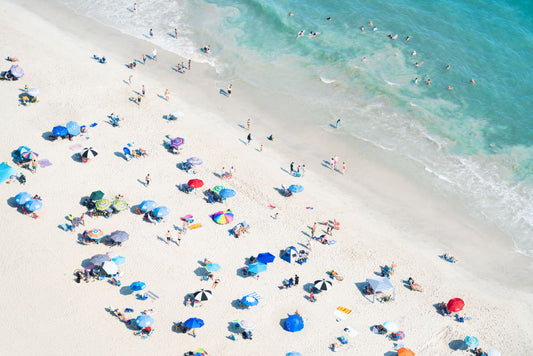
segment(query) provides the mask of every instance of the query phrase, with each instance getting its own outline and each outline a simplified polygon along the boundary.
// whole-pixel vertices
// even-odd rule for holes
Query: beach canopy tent
[[[291,247],[286,248],[282,254],[280,258],[290,263],[297,260],[298,258],[298,253],[297,249],[293,246],[289,246]]]
[[[374,292],[373,295],[373,304],[375,301],[376,293],[382,292],[383,293],[392,290],[393,292],[393,300],[395,300],[395,289],[388,278],[384,277],[375,277],[377,278],[372,278],[366,279],[366,282],[370,285]]]
[[[5,162],[2,162],[0,165],[0,183],[3,183],[13,175],[14,175],[18,173],[18,171],[9,165]]]

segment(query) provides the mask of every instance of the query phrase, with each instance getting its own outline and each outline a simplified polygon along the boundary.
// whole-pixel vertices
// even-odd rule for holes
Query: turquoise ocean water
[[[444,0],[438,2],[406,0],[396,1],[238,0],[164,0],[138,1],[138,15],[131,13],[133,1],[115,0],[64,0],[76,10],[138,38],[145,38],[150,27],[156,35],[153,42],[184,57],[213,65],[222,80],[243,83],[268,95],[287,97],[316,110],[322,115],[294,119],[325,129],[324,123],[341,119],[344,131],[385,151],[392,151],[413,162],[432,176],[432,185],[437,192],[461,197],[465,205],[475,214],[493,222],[513,238],[516,249],[533,257],[533,69],[533,4],[523,1],[475,1]],[[207,43],[213,51],[207,56],[198,50]],[[175,27],[180,32],[177,40],[171,36]],[[296,39],[299,30],[306,30],[303,37]],[[308,36],[309,32],[319,32],[315,39]],[[399,34],[397,40],[390,40],[389,35]],[[296,16],[287,16],[291,10]],[[431,86],[424,84],[430,78]]]

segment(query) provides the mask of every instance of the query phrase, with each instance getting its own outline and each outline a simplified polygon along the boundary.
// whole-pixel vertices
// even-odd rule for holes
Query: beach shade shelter
[[[284,329],[287,331],[292,332],[296,332],[302,330],[304,326],[304,322],[302,317],[301,316],[297,314],[292,314],[294,315],[289,315],[289,317],[285,320]]]
[[[388,278],[386,277],[374,277],[376,278],[372,278],[366,279],[366,282],[370,285],[374,292],[373,295],[373,304],[375,301],[376,293],[383,292],[381,293],[387,292],[391,290],[393,291],[393,300],[395,300],[395,289]]]
[[[150,315],[146,314],[142,314],[135,319],[135,323],[138,327],[143,328],[149,327],[152,325],[153,325],[154,320]]]
[[[320,291],[326,291],[331,289],[332,287],[332,282],[324,279],[320,279],[322,280],[316,280],[314,283],[314,288],[315,288]]]
[[[157,203],[155,201],[151,200],[146,200],[140,203],[139,208],[142,212],[146,212],[151,211],[157,207]]]
[[[394,333],[398,331],[399,329],[399,327],[395,322],[391,321],[387,321],[382,324],[385,329],[387,329],[387,331]]]
[[[39,156],[38,154],[32,151],[30,151],[22,154],[22,157],[26,160],[33,160],[38,158]]]
[[[104,195],[105,194],[101,191],[100,190],[92,192],[89,198],[94,201],[97,201],[103,199]]]
[[[133,291],[140,291],[146,288],[146,284],[145,283],[140,281],[135,281],[137,282],[133,282],[129,287],[130,290]]]
[[[257,274],[263,272],[267,270],[267,265],[263,263],[259,262],[255,262],[257,263],[250,264],[248,268],[248,271],[253,274]]]
[[[457,312],[462,310],[464,306],[464,302],[462,299],[458,298],[453,298],[448,301],[447,306],[448,310],[452,312]]]
[[[41,200],[35,199],[31,199],[24,204],[25,209],[31,212],[37,211],[38,210],[42,207],[42,203]]]
[[[198,348],[196,351],[195,356],[206,356],[208,355],[207,351],[204,351],[206,350],[202,348]]]
[[[113,208],[117,211],[122,211],[127,209],[128,208],[128,204],[123,200],[119,199],[115,199],[112,204]]]
[[[80,134],[81,129],[80,125],[77,122],[73,121],[69,121],[65,126],[67,129],[69,134],[73,136]]]
[[[2,183],[8,179],[13,175],[17,174],[19,172],[5,162],[2,162],[0,165],[0,183]]]
[[[108,256],[104,254],[98,254],[91,257],[90,262],[95,265],[101,265],[105,262],[107,261],[111,261],[111,258]]]
[[[289,185],[289,190],[293,193],[298,193],[303,191],[304,190],[303,186],[299,185],[291,185],[290,187]]]
[[[407,348],[403,347],[399,349],[398,350],[398,356],[415,356],[415,353],[411,350]]]
[[[221,268],[222,267],[218,264],[214,263],[210,263],[204,267],[210,273],[219,271]]]
[[[196,318],[190,318],[186,320],[183,325],[188,328],[192,329],[201,328],[203,325],[204,327],[204,322],[202,319]]]
[[[177,148],[184,144],[184,139],[180,137],[177,137],[171,140],[169,145],[172,147],[176,147]]]
[[[213,187],[212,191],[218,194],[221,194],[219,193],[226,188],[222,187],[224,186],[218,185],[214,187]]]
[[[17,205],[24,205],[27,201],[32,200],[32,197],[29,193],[25,192],[21,192],[15,196],[15,201]]]
[[[33,97],[38,97],[40,94],[40,90],[37,88],[31,88],[27,90],[27,94]]]
[[[68,133],[68,131],[66,127],[62,126],[55,126],[52,130],[53,135],[60,137],[66,136]]]
[[[258,304],[259,303],[259,299],[256,297],[252,295],[248,295],[246,296],[245,296],[240,300],[242,304],[243,304],[250,307],[250,306],[254,306]]]
[[[113,231],[115,232],[111,233],[109,237],[110,239],[111,240],[115,242],[123,242],[129,239],[129,235],[127,232],[121,231]]]
[[[112,257],[112,261],[118,266],[122,265],[126,263],[126,258],[122,256],[117,256],[113,258]]]
[[[479,345],[479,341],[476,337],[470,336],[466,336],[464,340],[465,343],[468,347],[473,348],[477,347]]]
[[[169,215],[169,210],[168,208],[164,206],[160,206],[160,207],[155,208],[152,213],[153,216],[159,218],[165,217],[165,216]]]
[[[289,246],[291,247],[286,248],[282,254],[280,258],[290,263],[297,260],[298,258],[298,253],[297,249],[293,246]]]
[[[87,148],[84,148],[82,152],[80,154],[82,158],[91,159],[97,156],[98,154],[95,150],[91,149],[93,148],[91,147]]]
[[[207,301],[212,297],[212,293],[210,290],[206,290],[202,289],[201,290],[194,293],[193,296],[196,301],[201,301],[199,302]]]
[[[94,240],[98,240],[102,238],[103,236],[103,231],[100,229],[93,229],[89,231],[88,231],[87,235],[92,239]]]
[[[232,212],[230,211],[220,211],[212,215],[213,220],[218,224],[227,224],[233,221],[234,216]]]
[[[95,209],[101,211],[107,210],[111,205],[112,204],[110,200],[106,199],[101,199],[95,202]]]
[[[487,352],[487,356],[501,356],[501,355],[500,351],[499,351],[495,349],[489,349]]]
[[[112,261],[105,261],[102,265],[102,267],[103,271],[109,275],[113,275],[117,273],[118,273],[118,266]]]
[[[202,180],[198,179],[192,179],[187,182],[188,186],[194,188],[199,188],[203,186],[204,184],[204,182]]]
[[[226,198],[234,197],[236,194],[236,192],[232,189],[224,188],[226,189],[221,190],[220,193],[218,193],[221,197]]]
[[[190,157],[192,158],[187,159],[187,162],[192,165],[200,165],[204,162],[199,158],[195,157]]]
[[[275,256],[270,253],[266,252],[268,253],[261,253],[257,256],[256,260],[264,264],[272,263],[275,259]]]
[[[18,65],[12,65],[9,70],[10,73],[16,78],[21,78],[24,76],[24,72],[23,68]]]
[[[286,356],[301,356],[303,355],[299,352],[298,352],[292,351],[294,352],[290,352],[285,355]]]
[[[247,320],[241,320],[239,324],[240,325],[242,329],[247,330],[253,330],[256,326],[256,324],[251,321]]]

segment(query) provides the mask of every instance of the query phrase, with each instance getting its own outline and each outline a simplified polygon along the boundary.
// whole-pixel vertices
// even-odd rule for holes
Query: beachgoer
[[[137,12],[137,3],[134,3],[133,6],[133,12],[136,16]]]
[[[363,33],[365,29],[364,26],[361,26],[361,27],[360,29]]]
[[[217,279],[215,279],[213,284],[212,287],[212,288],[216,288],[220,282],[221,281],[218,277]]]
[[[273,219],[277,219],[278,218],[278,214],[280,213],[276,212],[273,217]]]
[[[373,27],[374,26],[372,21],[370,20],[368,24],[368,26]]]
[[[247,144],[250,144],[251,140],[252,140],[251,133],[249,133],[247,137]]]
[[[418,77],[417,77],[413,80],[414,84],[416,84],[418,83]]]
[[[331,21],[333,19],[331,17],[327,17],[326,19],[327,21]]]
[[[247,121],[247,128],[249,132],[251,128],[251,120],[250,117]]]
[[[334,168],[336,171],[337,167],[338,161],[339,160],[337,155],[334,155]]]
[[[306,169],[305,165],[306,164],[302,165],[301,170],[301,176],[303,177],[305,174],[305,169]]]
[[[447,90],[453,90],[453,87],[449,86],[448,85]]]
[[[419,67],[419,63],[417,62],[415,62],[415,67]]]
[[[414,50],[411,54],[412,56],[416,56],[417,54],[416,50],[415,52]]]
[[[294,16],[294,14],[291,10],[291,12],[289,12],[288,16],[292,16],[290,17]]]
[[[153,31],[151,28],[149,32],[150,38],[153,38]]]
[[[261,143],[259,150],[259,152],[262,152],[263,150],[263,146]]]
[[[229,172],[229,177],[233,177],[233,176],[236,171],[234,167],[232,166],[231,165]]]
[[[367,58],[366,57],[362,57],[361,61],[364,62],[368,61],[367,60]]]
[[[426,85],[429,85],[427,86],[431,85],[431,82],[429,78],[426,82]]]
[[[227,96],[230,97],[232,92],[232,84],[228,84],[230,85],[228,86],[226,92],[227,90]]]
[[[141,101],[141,97],[142,96],[138,95],[137,100],[137,104],[140,105]]]
[[[176,40],[178,36],[178,31],[175,27],[174,32],[174,36]]]
[[[33,159],[31,165],[32,173],[36,173],[37,169],[37,163],[35,159]]]
[[[317,222],[314,222],[314,223],[311,229],[311,238],[315,238],[314,237],[316,230],[317,226]]]
[[[188,62],[188,70],[191,70],[191,59],[189,59]]]
[[[410,38],[408,35],[405,39],[406,42],[410,40]]]
[[[344,161],[342,164],[342,169],[341,167],[342,173],[343,174],[345,174],[346,168],[346,164]]]
[[[294,284],[296,287],[299,283],[299,276],[297,275],[295,275],[294,280]]]
[[[471,78],[470,83],[470,84],[475,85],[476,84],[473,78],[472,80]]]
[[[336,122],[335,128],[338,128],[340,124],[341,120],[339,118]]]
[[[333,170],[335,166],[335,159],[332,157],[330,161],[330,169],[331,169]]]
[[[153,58],[156,62],[157,60],[157,49],[154,48],[152,52]]]
[[[398,36],[398,34],[392,35],[393,34],[389,34],[388,37],[393,40],[396,40]]]
[[[143,64],[147,63],[146,62],[146,56],[144,53],[142,56]]]
[[[145,96],[145,87],[143,83],[141,92],[143,97]]]
[[[294,171],[294,162],[291,162],[290,167],[290,172],[293,173]]]
[[[171,240],[171,233],[169,229],[165,235],[167,243],[168,244],[170,244]]]
[[[130,86],[132,83],[132,81],[133,75],[130,75],[128,81]]]
[[[446,70],[450,70],[450,65],[447,65],[446,68]]]
[[[168,89],[166,89],[164,95],[165,93],[165,97],[166,101],[169,101],[169,95],[170,93]]]
[[[307,249],[310,251],[312,250],[311,246],[311,242],[309,239],[306,244]]]
[[[297,38],[300,38],[304,35],[305,31],[306,30],[302,30],[298,32]]]
[[[225,167],[222,167],[220,174],[220,177],[223,178],[227,175],[226,174]]]
[[[145,178],[145,186],[148,187],[151,181],[151,179],[150,174],[146,174],[148,175]]]

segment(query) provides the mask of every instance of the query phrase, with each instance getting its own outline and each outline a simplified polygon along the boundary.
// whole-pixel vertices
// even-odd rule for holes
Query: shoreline
[[[455,293],[463,289],[465,294],[472,295],[472,304],[479,296],[496,304],[496,300],[513,295],[513,305],[525,305],[517,300],[526,301],[531,292],[531,286],[519,285],[517,290],[500,290],[501,286],[507,287],[528,274],[532,261],[515,253],[510,253],[509,243],[503,241],[491,251],[480,251],[487,254],[484,258],[476,256],[477,262],[471,261],[465,256],[452,270],[449,265],[437,260],[435,253],[445,252],[440,250],[436,251],[437,247],[448,247],[453,254],[460,255],[452,250],[454,245],[466,243],[465,238],[475,235],[476,237],[464,251],[474,251],[486,243],[485,234],[494,234],[493,240],[497,240],[503,236],[491,230],[491,227],[474,221],[469,217],[461,216],[461,210],[447,202],[440,201],[437,196],[427,195],[427,191],[417,188],[415,183],[409,182],[407,178],[398,173],[393,174],[388,170],[371,161],[373,156],[367,157],[360,153],[348,154],[349,145],[334,139],[328,143],[330,152],[322,157],[310,149],[308,138],[311,134],[312,128],[300,128],[299,135],[290,134],[286,136],[281,134],[276,134],[275,147],[266,146],[262,153],[263,163],[247,165],[247,161],[256,160],[259,153],[252,148],[245,152],[242,144],[235,137],[245,138],[245,131],[239,131],[238,124],[244,124],[249,114],[258,112],[262,115],[263,111],[247,101],[247,95],[240,95],[247,90],[238,89],[230,99],[223,102],[212,82],[225,89],[225,84],[219,82],[208,66],[193,63],[193,70],[180,78],[180,82],[169,85],[171,89],[171,105],[157,99],[143,102],[139,109],[126,101],[130,87],[124,88],[124,83],[114,83],[104,89],[105,93],[118,94],[116,98],[111,98],[101,105],[89,101],[87,109],[70,107],[64,102],[56,110],[63,114],[70,112],[78,116],[80,121],[88,122],[83,115],[95,118],[89,120],[100,121],[103,117],[101,113],[114,111],[108,105],[114,105],[123,111],[118,114],[127,117],[124,127],[129,134],[136,134],[135,141],[144,140],[141,144],[148,146],[153,154],[148,160],[167,160],[168,154],[159,147],[159,133],[166,130],[161,124],[161,116],[172,110],[178,109],[186,113],[185,119],[173,126],[168,127],[167,131],[184,131],[190,146],[186,143],[186,155],[195,153],[202,157],[210,157],[222,144],[227,155],[223,160],[217,159],[217,163],[202,171],[206,181],[211,175],[210,170],[217,172],[221,168],[216,165],[230,166],[234,163],[238,168],[238,179],[232,182],[238,191],[243,191],[251,202],[245,202],[239,198],[239,204],[245,205],[247,209],[237,208],[237,204],[231,202],[231,207],[244,214],[248,208],[253,212],[257,211],[268,212],[266,199],[273,199],[279,202],[278,207],[281,215],[297,219],[283,222],[288,226],[279,226],[271,227],[254,216],[258,229],[296,241],[302,224],[309,224],[312,220],[336,217],[355,235],[356,239],[352,244],[349,240],[352,235],[342,237],[346,251],[336,251],[337,257],[343,260],[342,265],[346,268],[354,262],[349,257],[366,258],[363,269],[370,278],[369,262],[378,256],[374,263],[376,268],[381,264],[394,260],[398,262],[402,268],[405,266],[417,271],[421,279],[425,266],[431,277],[423,284],[427,289],[436,288],[424,296],[424,300],[433,297],[435,303],[449,294],[441,287],[434,287],[433,283],[447,283],[454,279],[456,284],[451,288]],[[70,38],[74,42],[66,44],[69,49],[77,48],[80,53],[101,40],[99,46],[107,53],[111,53],[110,62],[103,68],[92,62],[80,64],[83,68],[93,70],[102,70],[107,79],[127,79],[126,70],[123,63],[130,62],[126,53],[135,53],[136,57],[142,52],[139,47],[146,48],[145,53],[151,53],[151,46],[144,41],[129,37],[103,25],[95,27],[95,21],[86,18],[70,17],[68,11],[56,3],[57,9],[50,9],[36,1],[23,1],[26,7],[38,11],[40,16],[51,19],[62,19],[71,18],[70,23],[64,23],[61,27],[57,28],[60,38]],[[139,85],[137,77],[142,78],[149,84],[151,95],[155,95],[151,88],[156,88],[161,94],[164,89],[160,84],[169,77],[170,66],[175,56],[158,48],[160,59],[156,67],[153,63],[147,64],[146,71],[142,66],[136,71],[132,72],[137,89]],[[261,183],[277,186],[298,181],[305,186],[311,187],[294,201],[286,201],[259,187]],[[68,170],[72,162],[58,162],[64,159],[66,144],[45,142],[36,134],[28,141],[39,147],[38,152],[49,153],[62,150],[53,154],[55,169],[64,168]],[[349,157],[349,168],[346,176],[337,175],[332,177],[327,176],[329,172],[323,173],[318,162],[326,158],[333,152]],[[286,160],[286,155],[293,156],[306,163],[308,170],[305,180],[299,181],[290,177],[279,168],[280,164],[288,166],[290,160]],[[252,122],[254,137],[266,137],[273,129],[282,132],[283,126],[288,131],[294,131],[290,124],[274,128],[267,114]],[[98,132],[107,139],[92,137],[102,152],[111,152],[120,148],[107,133],[113,129],[100,122]],[[54,108],[46,103],[48,95],[52,100],[52,93],[47,94],[43,92],[41,103],[35,108],[22,109],[15,107],[16,112],[26,109],[25,118],[31,122],[42,109],[50,110],[54,114]],[[109,300],[118,303],[124,303],[118,294],[101,285],[97,287],[88,284],[87,293],[102,294]],[[118,192],[124,188],[121,183],[131,179],[126,172],[117,172],[117,181],[107,182],[106,190]],[[257,246],[248,241],[242,246],[231,241],[230,247],[222,247],[223,252],[230,253],[231,249],[239,246],[243,248],[242,255],[258,253]],[[232,350],[245,347],[202,339],[221,354],[223,350]],[[67,281],[60,285],[67,294],[73,287],[66,271],[54,266],[51,272],[59,273]],[[116,165],[125,164],[116,156],[97,164],[105,170],[114,170]],[[64,263],[76,266],[80,259],[80,254],[88,254],[88,250],[75,246],[77,252],[68,257]],[[88,187],[79,187],[69,193],[70,198],[62,201],[71,205],[77,204],[77,200]],[[75,88],[92,90],[93,100],[98,102],[98,83],[90,83],[88,88],[78,84],[66,86],[70,89]],[[40,123],[33,129],[35,133],[40,133],[65,120],[58,119],[53,122],[49,121]],[[279,239],[272,241],[262,241],[262,248],[277,251],[285,243]],[[321,204],[312,211],[292,212],[292,206],[295,202],[300,205],[316,205],[315,200]],[[89,97],[84,93],[69,94],[73,103],[82,103]],[[42,64],[24,60],[23,65],[28,66],[27,75],[31,79],[31,71],[39,68]],[[426,235],[438,234],[448,240],[457,235],[454,243],[431,240]],[[59,236],[65,236],[54,226],[47,226],[54,235],[47,238],[48,244]],[[106,328],[114,329],[113,333],[126,333],[112,320],[106,321]],[[156,191],[152,193],[158,196],[158,200],[171,204],[172,199],[164,192]],[[209,241],[202,241],[198,244],[212,254],[217,254],[217,247],[210,246]],[[320,248],[312,258],[318,262],[331,252]],[[14,225],[9,229],[10,233],[17,234],[15,223],[21,224],[27,218],[14,215]],[[129,199],[131,205],[147,193],[124,191],[135,199]],[[277,325],[273,319],[283,314],[265,317],[254,316],[267,324]],[[492,297],[475,295],[478,289],[486,288],[491,290]],[[11,138],[3,150],[4,156],[11,150],[17,147]],[[289,301],[288,312],[303,302],[299,298]],[[160,172],[159,180],[169,179],[176,181],[172,173]],[[179,105],[175,102],[176,94],[180,89],[188,93],[179,99]],[[206,117],[206,123],[193,123],[191,117],[202,117]],[[53,173],[44,169],[38,175],[42,174],[45,178],[52,179]],[[105,317],[100,313],[92,319],[93,326]],[[174,301],[172,307],[167,309],[168,314],[175,318],[176,314]],[[50,200],[53,193],[61,193],[61,187],[54,187],[48,194]],[[75,165],[76,169],[82,171],[85,175],[89,173],[88,167]],[[143,254],[138,251],[128,251],[140,260]],[[311,188],[323,189],[322,193],[315,197]],[[508,311],[518,317],[519,311],[508,306]],[[167,324],[160,322],[159,329],[166,333]],[[40,185],[29,182],[28,189],[37,189]],[[154,241],[144,241],[144,248],[149,249]],[[280,265],[274,267],[272,274],[283,271]],[[92,310],[102,306],[92,302],[88,309]],[[402,293],[406,301],[413,299],[413,295]],[[327,269],[329,261],[322,261],[320,268]],[[69,207],[54,213],[59,218]],[[192,206],[198,209],[205,206],[192,201]],[[125,218],[132,218],[128,212],[126,216],[118,216],[123,224]],[[522,270],[509,277],[509,270],[518,269]],[[359,306],[357,311],[367,316],[368,312]],[[208,131],[194,132],[197,125]],[[306,303],[304,310],[310,314],[314,314]],[[75,23],[76,31],[65,33]],[[60,246],[66,242],[62,239],[61,243],[52,242],[53,246]],[[243,177],[252,177],[258,181],[250,182]],[[68,70],[75,68],[76,63],[69,63]],[[172,197],[183,199],[182,195],[172,193]],[[208,309],[215,317],[220,311]],[[381,192],[382,187],[392,187],[385,193]],[[285,333],[280,338],[288,342],[289,338]],[[519,322],[524,326],[527,315],[521,315],[524,319]],[[434,346],[426,344],[426,350],[432,351]],[[116,221],[102,222],[111,227]],[[143,115],[152,115],[145,121],[141,121]],[[401,219],[396,216],[401,212],[407,215]],[[187,282],[195,285],[191,278],[184,277]],[[146,232],[147,227],[143,224],[138,227]],[[500,261],[502,251],[509,251]],[[277,283],[270,276],[265,281]],[[411,251],[406,246],[416,247],[417,251]],[[417,309],[417,303],[413,306],[408,307],[413,311]],[[319,322],[315,322],[311,329],[318,328]],[[479,316],[476,322],[481,324],[483,316]],[[136,271],[148,277],[148,273],[142,273],[142,268]],[[160,281],[157,288],[166,289]],[[334,181],[330,186],[324,186],[327,181]],[[223,330],[225,320],[218,323]],[[363,331],[362,324],[359,329],[361,334],[367,334]],[[424,341],[417,341],[416,345],[424,345]],[[372,148],[367,147],[361,151],[372,151]],[[92,181],[82,179],[88,186]],[[383,344],[378,342],[376,347],[383,348]],[[197,109],[203,104],[209,108]],[[19,123],[17,128],[25,127],[23,123]],[[504,269],[510,260],[514,263]],[[405,320],[406,324],[413,325],[412,321]],[[62,102],[54,97],[55,104]],[[131,138],[121,138],[125,143]],[[25,78],[16,84],[24,84]],[[10,103],[7,109],[14,110]],[[61,178],[58,183],[67,183]],[[45,11],[39,5],[44,6],[49,12]],[[503,277],[514,278],[505,281]],[[425,317],[431,318],[425,310]],[[442,325],[442,319],[435,322]],[[524,336],[531,332],[524,330]],[[88,59],[93,54],[86,53]],[[398,256],[398,251],[402,251],[401,257]],[[352,301],[344,301],[348,303],[357,304]],[[476,329],[483,326],[475,324]],[[12,9],[19,6],[9,5]],[[502,310],[496,315],[501,317]],[[68,315],[61,313],[67,320]],[[360,251],[369,251],[368,255]],[[78,290],[77,297],[82,298]],[[279,154],[280,147],[284,154]],[[95,254],[99,249],[93,248]],[[73,312],[74,304],[69,310]],[[178,343],[184,339],[177,338]],[[16,186],[9,189],[20,189]],[[499,330],[488,330],[495,333]],[[307,332],[308,337],[314,334]],[[224,291],[229,295],[232,291]],[[104,302],[104,298],[96,301]],[[100,180],[96,185],[103,184]],[[85,32],[85,37],[79,35]],[[46,38],[41,39],[46,44]],[[100,110],[95,114],[95,108]],[[206,220],[203,225],[209,225]],[[240,266],[240,260],[235,265]],[[395,312],[399,318],[404,318]],[[50,89],[55,86],[52,82]],[[139,165],[136,169],[141,172]],[[53,215],[48,211],[47,216]],[[123,46],[116,46],[119,42]],[[265,122],[269,122],[268,129]],[[189,147],[196,147],[195,151]],[[82,39],[81,44],[77,39]],[[200,148],[197,143],[202,143]],[[75,299],[70,301],[75,304]],[[515,346],[518,351],[520,346]],[[252,141],[258,145],[258,141]],[[171,334],[170,338],[176,338]],[[192,340],[186,341],[192,344]],[[503,339],[497,341],[503,343]],[[43,80],[45,76],[38,79]],[[409,196],[411,200],[405,198]],[[120,70],[121,65],[124,69]]]

